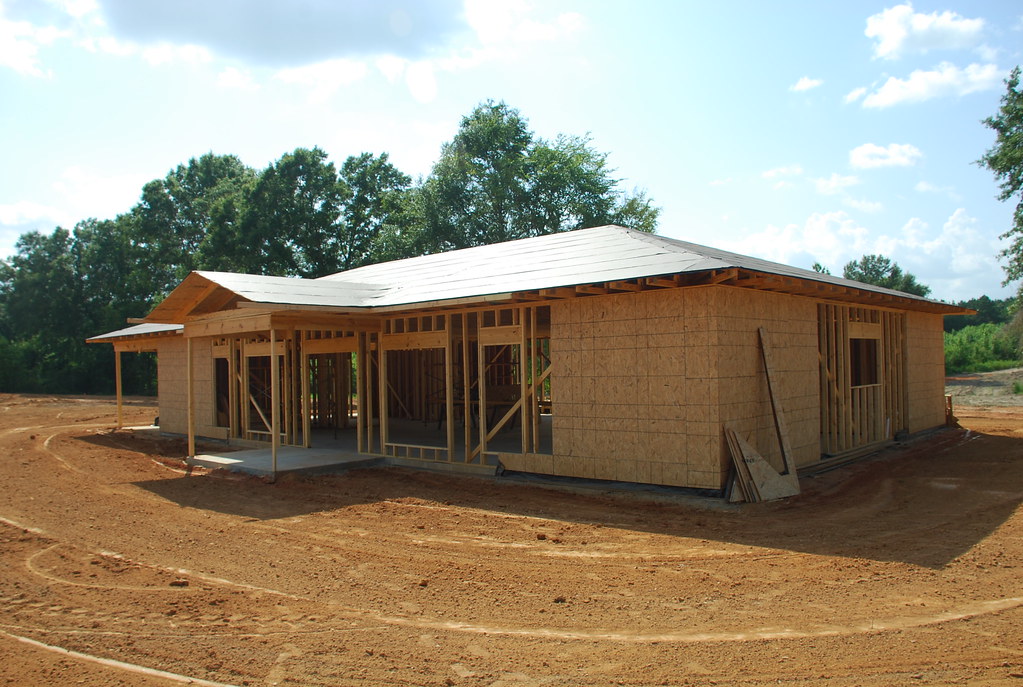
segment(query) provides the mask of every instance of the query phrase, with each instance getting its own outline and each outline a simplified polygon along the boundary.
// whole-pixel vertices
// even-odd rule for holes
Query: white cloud
[[[761,173],[761,176],[766,179],[770,179],[778,177],[803,175],[803,170],[801,166],[797,164],[792,164],[794,165],[783,166],[767,170]]]
[[[524,0],[507,0],[503,2],[494,2],[490,0],[466,0],[464,8],[466,19],[484,45],[506,44],[512,42],[527,42],[559,40],[583,30],[585,23],[582,16],[576,13],[562,13],[547,21],[540,21],[528,16],[534,12],[533,4]]]
[[[218,85],[225,88],[253,92],[259,90],[259,86],[254,80],[251,74],[248,70],[241,69],[234,67],[227,67],[221,71],[217,78]]]
[[[917,160],[923,157],[923,153],[917,148],[910,144],[890,144],[886,147],[871,143],[867,143],[857,147],[850,151],[849,156],[850,165],[856,169],[863,169],[900,166],[913,166]]]
[[[37,26],[25,21],[10,21],[2,14],[4,6],[0,5],[0,67],[7,67],[24,76],[47,78],[52,75],[50,70],[44,69],[39,59],[39,51],[41,47],[50,45],[59,38],[67,36],[66,32],[51,26]]]
[[[927,14],[914,12],[911,3],[907,2],[868,17],[865,35],[875,40],[874,51],[875,57],[885,59],[897,59],[908,53],[926,53],[931,50],[968,48],[977,44],[983,32],[984,19],[967,19],[952,11],[938,12]]]
[[[842,202],[848,206],[866,213],[876,213],[883,210],[883,203],[859,199],[846,198]]]
[[[1003,74],[995,64],[972,64],[963,69],[946,62],[929,71],[914,70],[907,79],[891,77],[876,91],[867,96],[863,102],[863,107],[883,108],[906,102],[919,102],[942,96],[960,96],[979,91],[995,89],[1000,87]]]
[[[814,213],[801,224],[795,223],[783,226],[769,225],[761,231],[726,243],[723,248],[787,264],[809,265],[816,261],[832,267],[835,274],[840,275],[843,264],[867,254],[886,255],[933,290],[932,297],[958,299],[986,293],[992,296],[1000,292],[999,282],[1002,272],[996,257],[1001,247],[996,239],[986,237],[980,230],[978,221],[961,208],[954,211],[942,225],[940,232],[934,230],[921,218],[912,218],[891,234],[880,234],[859,223],[844,211]]]
[[[849,92],[844,98],[844,102],[847,104],[854,102],[858,100],[865,95],[869,90],[865,87],[859,87]]]
[[[198,64],[209,63],[212,59],[212,55],[206,48],[196,45],[177,45],[169,43],[159,43],[154,45],[150,45],[141,49],[141,54],[144,60],[153,66],[157,66],[179,62],[190,64]]]
[[[310,103],[323,103],[330,99],[341,87],[355,83],[364,78],[368,72],[368,66],[363,62],[345,59],[337,59],[295,68],[284,69],[277,72],[274,77],[284,82],[308,88],[308,98]]]
[[[71,225],[85,218],[109,219],[125,211],[137,202],[141,188],[152,179],[144,175],[131,173],[107,174],[96,169],[77,166],[70,166],[63,170],[58,180],[53,183],[53,188],[62,198],[61,207],[69,208],[67,216],[61,222]]]
[[[429,61],[411,63],[406,70],[406,83],[413,98],[421,103],[429,103],[437,98],[437,84],[433,66]]]
[[[709,182],[709,186],[722,186],[727,185],[733,182],[733,177],[721,179],[716,179]]]
[[[69,224],[74,221],[71,217],[64,212],[56,208],[28,201],[19,201],[12,204],[0,205],[0,225],[26,225],[32,223],[39,222],[49,225]]]
[[[823,80],[817,79],[813,79],[807,76],[802,76],[796,83],[789,87],[789,90],[795,92],[800,92],[810,90],[823,84]]]
[[[403,74],[408,60],[396,56],[386,55],[379,58],[375,61],[375,65],[380,72],[384,75],[388,82],[395,83],[399,77]]]
[[[813,179],[817,192],[823,195],[836,195],[845,189],[860,183],[859,179],[855,176],[845,176],[834,173],[828,178],[823,178]]]
[[[843,210],[825,213],[813,213],[802,225],[790,224],[783,227],[768,225],[763,231],[745,236],[722,247],[786,264],[808,264],[816,260],[824,264],[842,264],[867,252],[869,230],[860,225]]]
[[[262,65],[274,68],[291,68],[346,59],[370,59],[385,53],[418,60],[445,47],[466,25],[460,0],[377,0],[373,2],[325,2],[321,0],[246,0],[242,2],[141,2],[137,0],[103,0],[101,11],[112,35],[124,41],[145,45],[162,43],[201,46],[210,53],[240,59],[251,65]]]
[[[945,195],[955,201],[960,201],[962,198],[955,190],[954,186],[939,186],[926,181],[920,181],[913,187],[917,192],[924,193],[932,193]]]

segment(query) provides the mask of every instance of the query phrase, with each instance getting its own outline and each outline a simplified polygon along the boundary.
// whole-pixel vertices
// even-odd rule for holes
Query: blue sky
[[[1016,2],[662,2],[421,0],[0,0],[0,255],[10,255],[20,232],[71,226],[81,218],[110,218],[134,205],[144,183],[205,152],[232,153],[258,169],[297,147],[321,146],[338,165],[350,154],[387,152],[398,167],[413,176],[426,175],[463,116],[482,100],[503,100],[521,111],[538,135],[589,134],[627,189],[644,188],[662,210],[660,234],[805,267],[818,260],[839,274],[844,263],[867,253],[886,253],[946,300],[1009,295],[1015,288],[1001,286],[1000,235],[1010,226],[1012,206],[996,201],[997,187],[990,173],[972,164],[994,141],[980,120],[996,112],[1008,70],[1023,61],[1023,6]]]

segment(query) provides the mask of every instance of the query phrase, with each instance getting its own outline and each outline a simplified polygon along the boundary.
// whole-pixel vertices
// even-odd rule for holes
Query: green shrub
[[[1005,326],[991,323],[978,325],[968,326],[953,332],[946,332],[944,336],[946,373],[990,371],[1020,366],[1020,357],[1016,342]]]

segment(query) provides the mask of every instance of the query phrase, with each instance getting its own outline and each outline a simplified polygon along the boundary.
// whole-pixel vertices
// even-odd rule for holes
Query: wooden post
[[[379,335],[377,347],[378,355],[378,395],[379,405],[380,445],[381,453],[386,454],[388,449],[386,447],[388,439],[388,415],[387,364],[387,352],[383,344],[383,324]]]
[[[532,414],[532,448],[534,453],[539,453],[540,449],[539,442],[541,430],[541,419],[540,402],[543,392],[543,384],[536,384],[536,380],[540,372],[538,362],[542,357],[537,355],[538,340],[536,335],[537,329],[537,308],[533,306],[530,310],[530,342],[529,347],[531,378],[533,388],[531,402],[533,407]]]
[[[280,361],[277,354],[276,330],[271,327],[270,331],[271,393],[271,465],[272,477],[276,479],[278,450],[280,443]]]
[[[453,368],[453,315],[448,314],[443,317],[447,331],[444,353],[445,383],[445,408],[447,427],[447,447],[448,455],[447,459],[449,462],[454,460],[455,433],[454,428],[454,391]]]
[[[467,463],[470,457],[472,447],[471,420],[470,380],[469,357],[469,313],[464,311],[461,315],[462,337],[463,407],[463,425],[465,448],[464,459]]]
[[[237,351],[238,349],[236,340],[232,338],[229,343],[228,374],[229,421],[229,436],[234,437],[239,436],[239,391]]]
[[[364,441],[364,429],[367,403],[366,390],[366,383],[367,363],[365,333],[360,331],[356,333],[357,339],[356,379],[357,423],[357,450],[360,454],[365,452]]]
[[[304,348],[300,351],[301,361],[301,390],[302,426],[303,446],[307,448],[311,447],[311,403],[309,357]],[[302,332],[303,340],[308,340],[308,332]]]
[[[487,441],[486,404],[486,370],[485,349],[482,338],[482,331],[479,327],[481,312],[477,317],[478,336],[477,338],[478,370],[477,393],[478,398],[479,446],[480,463],[485,464],[485,454]]]
[[[115,347],[115,375],[116,397],[117,419],[117,428],[120,429],[123,427],[123,413],[122,382],[122,351]]]
[[[521,453],[526,454],[529,450],[529,436],[532,423],[532,413],[535,409],[535,404],[528,402],[526,397],[529,393],[527,369],[527,341],[528,309],[524,306],[519,309],[520,340],[519,345],[519,359],[520,397],[522,405],[520,418],[521,430]]]
[[[190,336],[187,340],[187,406],[188,458],[194,458],[196,453],[195,446],[195,429],[194,374],[193,349],[193,340]]]

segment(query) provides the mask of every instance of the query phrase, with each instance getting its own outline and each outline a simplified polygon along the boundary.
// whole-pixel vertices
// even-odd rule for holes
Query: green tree
[[[131,210],[131,240],[135,247],[134,263],[142,276],[151,282],[150,291],[154,298],[165,295],[191,271],[204,266],[200,260],[211,260],[215,252],[203,246],[213,218],[230,196],[235,198],[246,190],[255,173],[235,156],[207,153],[173,169],[164,178],[151,181],[143,187],[140,202]]]
[[[347,191],[341,207],[341,223],[342,231],[339,241],[338,270],[346,270],[365,265],[377,259],[376,252],[385,250],[381,243],[384,233],[394,234],[407,226],[408,209],[405,205],[412,202],[410,191],[412,179],[390,163],[386,152],[376,157],[369,153],[363,153],[357,156],[350,156],[343,164],[340,171],[340,180]]]
[[[903,271],[897,263],[882,255],[864,255],[859,261],[851,261],[844,266],[843,276],[848,279],[883,287],[919,296],[926,297],[930,292],[930,287],[919,283],[914,275]]]
[[[311,149],[299,148],[283,156],[264,170],[251,190],[241,223],[236,251],[243,272],[316,278],[338,271],[341,260],[341,227],[339,221],[342,204],[348,194],[348,189],[340,180],[336,169],[323,150],[316,147]]]
[[[953,332],[965,327],[989,323],[1001,325],[1005,325],[1012,319],[1014,311],[1012,307],[1015,299],[1011,298],[1001,299],[992,299],[985,295],[977,298],[959,301],[957,305],[978,311],[976,315],[953,315],[944,317],[944,328],[946,332]]]
[[[1010,245],[1000,253],[1009,261],[1005,269],[1007,283],[1023,278],[1023,92],[1020,88],[1020,67],[1016,66],[1005,81],[1006,90],[1001,99],[1001,104],[998,114],[983,120],[984,125],[996,132],[995,144],[976,162],[994,173],[1000,187],[999,200],[1006,201],[1018,196],[1012,226],[1001,237],[1011,239]]]
[[[541,235],[601,224],[620,223],[650,232],[656,228],[658,210],[643,193],[623,194],[606,163],[607,155],[592,149],[589,138],[561,135],[551,142],[536,137],[518,111],[502,103],[487,101],[463,118],[454,139],[443,146],[441,156],[422,186],[419,200],[423,223],[421,252],[467,247]]]

